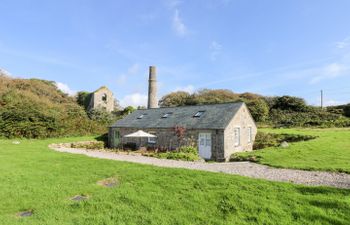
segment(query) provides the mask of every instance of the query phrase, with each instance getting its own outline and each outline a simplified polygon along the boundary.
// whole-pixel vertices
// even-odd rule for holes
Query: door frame
[[[114,147],[118,147],[118,146],[121,142],[121,140],[120,131],[116,129],[113,131],[113,145]]]
[[[210,132],[199,132],[198,135],[198,153],[201,158],[207,159],[211,159],[212,155],[212,133]],[[204,138],[204,145],[201,145],[200,143],[202,138],[203,140]],[[211,144],[209,145],[208,146],[208,141]],[[200,154],[203,153],[205,154]]]

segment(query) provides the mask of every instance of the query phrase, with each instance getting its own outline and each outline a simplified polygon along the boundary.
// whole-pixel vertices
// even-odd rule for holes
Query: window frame
[[[174,113],[172,112],[168,112],[164,114],[163,114],[161,118],[168,118]]]
[[[204,110],[200,110],[196,112],[193,117],[199,118],[206,112]]]
[[[143,119],[147,114],[148,113],[144,113],[140,115],[136,118],[139,119]]]
[[[249,126],[248,129],[248,143],[252,143],[253,139],[252,138],[253,134],[252,133],[252,126]]]
[[[234,137],[234,147],[237,147],[241,145],[241,127],[234,127],[234,132],[233,137],[234,135],[233,139]],[[236,131],[238,131],[237,136],[237,140],[236,137]]]
[[[147,143],[152,144],[156,144],[157,142],[157,137],[148,137]],[[151,131],[147,133],[149,133],[155,135],[156,135],[156,132],[155,131]]]

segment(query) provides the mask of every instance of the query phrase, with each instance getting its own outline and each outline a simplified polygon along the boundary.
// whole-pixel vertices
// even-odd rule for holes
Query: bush
[[[308,111],[302,112],[287,111],[287,110],[272,109],[270,112],[270,122],[276,127],[319,127],[323,128],[330,127],[346,127],[350,126],[350,119],[338,114],[328,112],[317,108],[309,107]]]
[[[192,161],[196,161],[200,159],[201,158],[197,155],[192,154],[188,153],[178,152],[168,152],[164,153],[159,153],[154,156],[158,158],[170,159],[177,160]]]
[[[89,142],[81,142],[71,143],[71,148],[75,148],[90,149],[103,149],[105,144],[103,141],[91,141]]]
[[[346,117],[350,117],[350,104],[347,105],[343,108],[344,114]]]
[[[251,162],[259,162],[259,161],[261,158],[261,156],[248,155],[246,156],[244,155],[232,154],[229,161],[234,162],[250,161]]]
[[[261,99],[256,99],[248,102],[247,101],[247,106],[252,116],[256,122],[264,122],[268,118],[269,112],[269,108],[265,100]]]
[[[256,136],[256,137],[253,148],[255,150],[261,149],[269,147],[278,147],[281,143],[285,141],[288,142],[295,142],[306,141],[311,140],[317,138],[316,136],[307,135],[293,134],[276,134],[272,133],[258,132]]]
[[[192,146],[184,146],[179,148],[175,151],[171,151],[163,153],[158,153],[154,155],[155,157],[160,158],[171,159],[176,160],[193,161],[197,161],[200,159],[197,148],[196,148]]]
[[[304,99],[296,97],[290,96],[282,96],[280,97],[276,97],[274,100],[272,108],[277,109],[284,110],[288,110],[298,112],[308,111],[307,110],[308,107]]]

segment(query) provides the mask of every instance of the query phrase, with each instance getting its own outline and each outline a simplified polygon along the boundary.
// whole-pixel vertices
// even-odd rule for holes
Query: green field
[[[89,138],[71,138],[69,139],[32,140],[23,140],[17,145],[11,140],[0,140],[0,223],[5,225],[24,224],[131,224],[245,224],[348,224],[350,220],[350,190],[345,190],[321,187],[310,187],[252,179],[238,176],[180,169],[171,169],[107,160],[91,158],[84,156],[55,152],[48,149],[47,144],[54,142],[63,142],[87,139]],[[114,188],[101,187],[95,182],[108,177],[117,177],[121,184]],[[79,202],[73,202],[70,198],[79,194],[90,196],[87,201]],[[24,210],[33,210],[33,217],[19,218],[16,213]]]
[[[350,129],[262,129],[259,131],[274,133],[284,133],[301,134],[317,136],[318,138],[308,141],[303,142],[291,143],[289,148],[285,149],[279,147],[275,148],[268,148],[248,153],[239,154],[245,156],[256,156],[261,164],[269,165],[274,167],[293,168],[308,170],[334,171],[350,173]]]

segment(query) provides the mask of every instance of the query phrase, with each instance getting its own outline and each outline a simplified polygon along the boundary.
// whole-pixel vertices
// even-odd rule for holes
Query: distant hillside
[[[14,79],[0,74],[0,136],[13,137],[41,138],[50,137],[72,135],[84,135],[94,133],[103,133],[106,128],[89,119],[84,109],[76,103],[75,99],[58,90],[54,82],[35,79]]]

